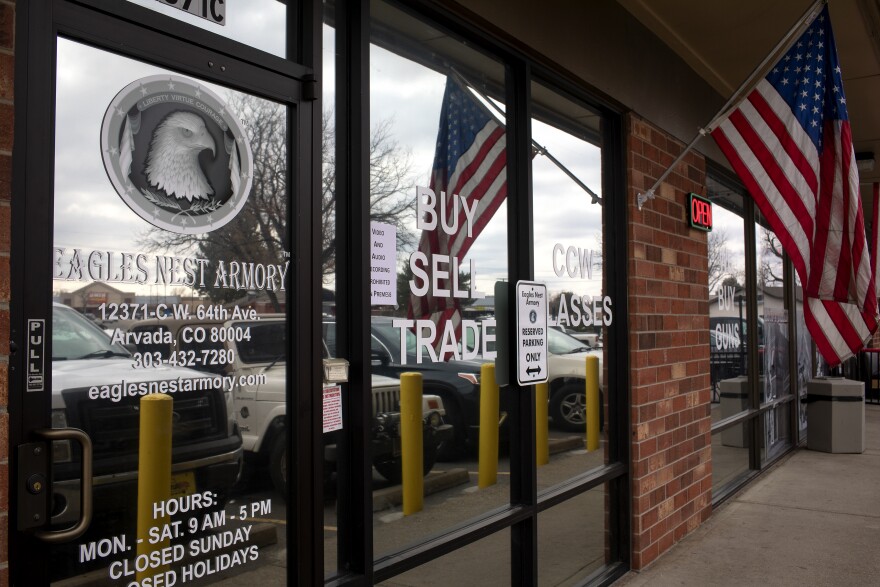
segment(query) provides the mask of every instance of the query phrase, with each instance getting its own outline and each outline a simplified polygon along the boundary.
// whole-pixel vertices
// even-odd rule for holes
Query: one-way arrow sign
[[[517,372],[517,380],[520,385],[528,385],[547,381],[547,313],[548,307],[546,285],[534,282],[520,281],[516,283],[517,327],[517,353],[518,357]]]

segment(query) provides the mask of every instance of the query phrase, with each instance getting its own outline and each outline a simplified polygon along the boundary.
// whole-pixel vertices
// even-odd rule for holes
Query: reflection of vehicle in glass
[[[586,395],[585,390],[586,356],[596,356],[599,360],[600,394],[600,406],[603,405],[602,392],[602,381],[603,375],[601,342],[597,348],[574,336],[571,331],[562,326],[552,325],[547,329],[548,339],[549,402],[548,411],[554,426],[565,431],[581,432],[585,430],[586,422]],[[604,410],[600,409],[600,428],[604,426]]]
[[[393,318],[384,316],[373,316],[371,320],[373,372],[397,378],[402,372],[415,371],[422,373],[424,393],[440,396],[447,416],[443,419],[452,426],[454,431],[452,439],[441,444],[439,456],[440,460],[450,460],[458,457],[466,450],[469,444],[475,446],[478,438],[479,412],[479,379],[481,362],[473,361],[416,362],[416,335],[409,330],[404,329],[406,340],[405,363],[401,363],[401,331],[392,325]],[[335,346],[335,322],[324,322],[324,335],[331,353]],[[501,393],[501,410],[505,411],[505,394]]]
[[[232,416],[230,390],[216,387],[215,378],[191,369],[169,366],[135,369],[132,355],[120,345],[112,344],[107,335],[91,321],[67,306],[54,303],[52,324],[52,425],[56,428],[75,427],[87,432],[93,443],[94,500],[95,515],[135,512],[139,439],[139,399],[148,393],[166,393],[173,398],[172,497],[210,489],[221,505],[240,475],[242,458],[242,442]],[[59,526],[73,524],[79,517],[79,449],[66,441],[54,443],[53,524]]]
[[[455,444],[444,448],[442,457],[453,458],[459,455],[469,443],[475,445],[478,437],[479,415],[479,377],[482,361],[454,361],[416,364],[416,336],[406,329],[406,364],[400,363],[401,351],[401,332],[392,326],[392,317],[373,316],[371,321],[375,372],[386,374],[398,374],[405,371],[417,370],[423,373],[425,390],[441,396],[447,411],[447,420],[456,428]],[[600,358],[600,395],[602,383],[602,351],[590,350],[584,343],[553,328],[548,328],[548,360],[550,399],[549,411],[555,427],[570,431],[583,431],[585,427],[585,357],[590,353]],[[507,394],[502,391],[500,400],[502,413],[509,410]],[[472,348],[473,341],[469,339],[465,342]],[[600,422],[604,418],[600,410]]]
[[[581,341],[551,327],[547,332],[549,384],[549,414],[553,421],[554,426],[567,431],[584,431],[586,423],[586,394],[585,390],[586,356],[595,356],[599,358],[600,400],[600,430],[604,425],[602,389],[603,385],[602,350],[592,350]]]
[[[181,351],[195,354],[196,358],[216,355],[224,360],[208,364],[201,362],[196,368],[233,375],[236,383],[233,393],[234,415],[240,427],[245,452],[259,462],[267,464],[272,482],[281,494],[285,494],[287,483],[286,464],[285,391],[287,352],[286,329],[283,317],[276,315],[261,315],[258,320],[236,321],[148,320],[130,324],[128,328],[131,333],[168,332],[174,344],[136,343],[140,352],[157,353],[166,360]],[[379,473],[394,483],[400,480],[399,381],[377,376],[372,380],[373,432],[372,449],[373,463]],[[423,398],[424,470],[427,475],[436,460],[437,448],[441,441],[452,433],[451,426],[442,424],[443,406],[441,399],[426,394]],[[325,477],[335,469],[336,451],[332,433],[324,434],[325,448]],[[324,355],[329,356],[325,346]]]

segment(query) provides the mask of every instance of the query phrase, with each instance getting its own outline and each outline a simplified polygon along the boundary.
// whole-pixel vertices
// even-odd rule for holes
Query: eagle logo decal
[[[138,79],[116,95],[105,113],[101,135],[102,156],[108,176],[120,197],[140,217],[157,227],[182,234],[197,234],[216,230],[231,221],[243,207],[250,193],[253,171],[253,157],[246,133],[235,115],[228,112],[224,102],[204,85],[178,76],[164,75]]]

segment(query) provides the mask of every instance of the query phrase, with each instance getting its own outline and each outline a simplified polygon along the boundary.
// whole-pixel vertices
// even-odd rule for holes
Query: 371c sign
[[[210,21],[216,24],[225,26],[225,0],[158,0],[162,3],[190,13],[194,15]]]
[[[688,217],[690,226],[707,232],[712,230],[712,202],[694,193],[688,193]]]

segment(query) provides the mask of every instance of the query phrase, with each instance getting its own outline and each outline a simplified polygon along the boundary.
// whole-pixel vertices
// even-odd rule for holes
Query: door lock
[[[42,527],[48,518],[49,504],[49,498],[46,487],[50,463],[49,458],[51,451],[47,449],[47,442],[33,442],[17,446],[17,462],[19,483],[18,530],[29,530]]]
[[[83,431],[72,428],[44,429],[34,431],[35,436],[42,438],[42,442],[26,443],[17,447],[17,460],[19,485],[18,530],[35,530],[34,535],[43,542],[56,543],[70,541],[80,536],[88,529],[92,515],[92,444],[90,439]],[[44,529],[49,513],[51,493],[48,482],[50,469],[51,442],[62,440],[73,440],[81,445],[80,502],[81,517],[75,526],[64,530],[48,530]]]
[[[46,479],[45,475],[38,473],[30,476],[26,481],[26,487],[29,492],[34,495],[38,495],[42,493],[45,487]]]

